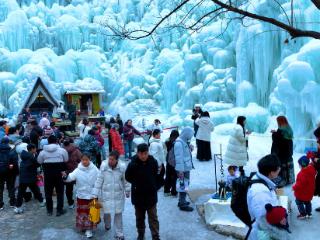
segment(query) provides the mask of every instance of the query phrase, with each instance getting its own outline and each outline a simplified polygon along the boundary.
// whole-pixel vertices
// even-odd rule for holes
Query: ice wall
[[[229,23],[228,19],[235,16],[230,13],[216,19],[200,31],[193,34],[181,28],[168,30],[168,25],[178,23],[184,16],[183,11],[175,14],[159,28],[153,37],[134,41],[124,40],[110,36],[111,32],[103,26],[107,24],[114,27],[125,25],[129,29],[149,29],[174,6],[174,1],[166,0],[45,0],[0,0],[0,112],[13,112],[22,101],[27,90],[37,76],[44,78],[59,97],[65,89],[85,89],[89,86],[105,90],[104,105],[111,114],[119,112],[128,117],[164,113],[168,115],[170,122],[180,124],[191,124],[190,118],[191,110],[195,103],[201,103],[213,116],[216,125],[233,121],[237,114],[247,115],[252,129],[259,131],[266,131],[270,115],[286,114],[298,134],[308,131],[319,121],[318,98],[316,93],[319,88],[318,55],[319,41],[304,39],[291,40],[288,34],[268,24],[248,19],[242,22],[235,20]],[[287,22],[286,14],[290,16],[291,7],[288,0],[277,1],[282,8],[274,1],[258,0],[244,7],[253,12],[266,15]],[[320,12],[308,1],[294,1],[294,13],[297,26],[319,31]],[[214,7],[212,1],[204,1],[185,21],[190,24]],[[191,9],[195,2],[191,1],[183,10],[185,12]]]

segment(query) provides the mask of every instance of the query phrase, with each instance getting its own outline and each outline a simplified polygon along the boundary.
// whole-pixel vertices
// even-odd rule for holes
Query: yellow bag
[[[89,212],[89,219],[92,223],[97,224],[100,222],[100,212],[101,204],[95,199],[94,199],[90,202],[89,207],[90,207]]]

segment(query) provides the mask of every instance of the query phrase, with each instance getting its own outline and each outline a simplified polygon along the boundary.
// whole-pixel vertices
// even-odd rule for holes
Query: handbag
[[[101,204],[95,199],[94,199],[90,202],[89,207],[89,219],[92,223],[96,224],[100,223],[101,219],[100,221],[100,208],[102,208]]]

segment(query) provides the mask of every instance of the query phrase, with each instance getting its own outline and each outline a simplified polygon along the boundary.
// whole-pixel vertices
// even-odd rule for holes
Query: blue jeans
[[[132,154],[132,150],[133,140],[126,140],[124,145],[125,149],[125,158],[130,158],[131,160]]]
[[[311,215],[312,210],[312,206],[311,201],[305,202],[307,201],[301,201],[297,199],[296,198],[296,203],[300,214],[304,216],[309,215]]]

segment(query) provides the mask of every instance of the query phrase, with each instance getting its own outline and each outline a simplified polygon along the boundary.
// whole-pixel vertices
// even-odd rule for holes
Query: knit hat
[[[267,212],[266,215],[266,219],[269,224],[275,225],[280,223],[283,219],[287,217],[287,214],[286,209],[280,206],[276,206],[274,207],[270,204],[266,204],[265,207]]]
[[[301,165],[303,167],[307,167],[309,165],[309,161],[310,162],[308,157],[306,156],[302,156],[298,161],[299,165]]]

